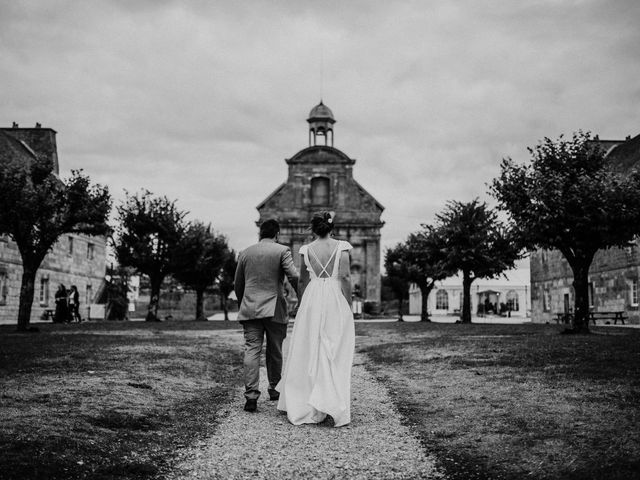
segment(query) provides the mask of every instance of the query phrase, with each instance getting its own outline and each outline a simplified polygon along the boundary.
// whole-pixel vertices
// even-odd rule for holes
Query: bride
[[[343,426],[350,423],[350,395],[351,373],[355,343],[353,315],[350,308],[351,296],[349,249],[353,248],[348,242],[335,240],[329,236],[334,226],[333,212],[315,213],[311,221],[311,230],[317,236],[316,240],[299,248],[302,259],[299,286],[300,305],[296,316],[284,374],[276,388],[280,393],[277,410],[286,411],[289,421],[295,425],[322,422],[328,414],[333,418],[335,427]]]

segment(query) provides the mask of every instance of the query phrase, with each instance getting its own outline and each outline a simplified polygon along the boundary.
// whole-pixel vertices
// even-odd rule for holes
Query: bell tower
[[[336,224],[332,233],[335,238],[349,241],[353,247],[350,253],[352,286],[355,298],[376,305],[380,303],[381,291],[380,262],[381,257],[380,238],[384,223],[381,219],[384,207],[354,179],[353,170],[356,160],[333,146],[333,127],[336,121],[331,110],[321,102],[312,108],[307,120],[309,127],[309,146],[285,160],[288,167],[287,179],[257,207],[260,217],[258,224],[267,219],[274,218],[280,222],[279,242],[290,247],[296,263],[300,266],[301,258],[298,252],[301,246],[313,240],[308,224],[315,211],[336,211]]]
[[[324,145],[333,147],[334,139],[333,125],[336,121],[331,110],[323,104],[322,99],[321,102],[311,110],[307,121],[309,124],[309,147],[318,145],[318,137],[324,137]],[[329,134],[331,138],[329,142]]]

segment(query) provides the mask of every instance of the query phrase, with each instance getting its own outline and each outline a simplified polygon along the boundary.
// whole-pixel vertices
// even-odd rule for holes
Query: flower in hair
[[[328,216],[327,222],[331,224],[332,222],[333,224],[333,219],[335,215],[335,212],[331,211],[332,212],[328,212]]]

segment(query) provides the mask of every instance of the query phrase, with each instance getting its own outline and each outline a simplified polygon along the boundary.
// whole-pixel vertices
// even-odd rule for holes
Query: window
[[[543,290],[543,311],[548,312],[551,310],[551,297],[550,293],[548,289]]]
[[[595,304],[594,299],[594,284],[593,282],[589,282],[588,287],[588,291],[589,307],[594,307]]]
[[[517,292],[514,290],[509,290],[506,295],[506,300],[507,308],[511,311],[519,311],[519,307],[518,296]]]
[[[68,255],[73,255],[73,251],[74,241],[73,237],[69,236],[68,239]]]
[[[8,292],[8,282],[7,273],[3,271],[0,271],[0,305],[5,305],[7,300]]]
[[[94,244],[90,243],[88,243],[87,246],[87,259],[92,260],[94,259],[95,253],[95,248]]]
[[[449,307],[448,302],[448,294],[446,290],[441,290],[436,291],[436,310],[448,310]]]
[[[47,306],[49,303],[49,277],[42,277],[40,280],[39,303],[43,306]]]
[[[633,279],[630,286],[631,305],[636,306],[638,306],[638,279]]]
[[[311,180],[311,198],[312,204],[317,205],[329,205],[329,178],[323,177],[316,177]]]
[[[93,301],[93,293],[92,286],[91,284],[87,284],[86,289],[85,301],[85,305],[90,305]]]

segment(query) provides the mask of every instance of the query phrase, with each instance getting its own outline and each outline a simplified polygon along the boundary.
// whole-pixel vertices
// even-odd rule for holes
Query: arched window
[[[511,290],[507,292],[506,297],[507,308],[511,311],[519,311],[519,307],[518,296],[517,292],[515,290]]]
[[[439,289],[436,293],[436,310],[449,310],[448,294],[446,290]]]
[[[312,204],[317,205],[329,205],[329,190],[330,186],[329,182],[329,178],[325,177],[316,177],[311,180],[311,198]]]

